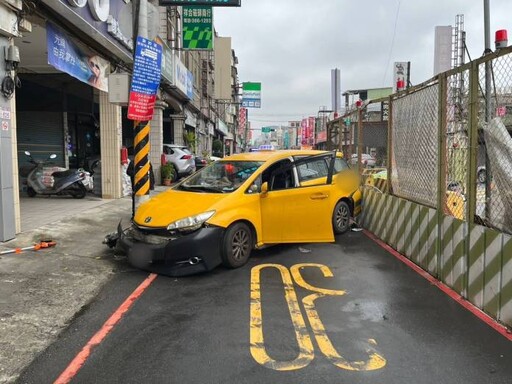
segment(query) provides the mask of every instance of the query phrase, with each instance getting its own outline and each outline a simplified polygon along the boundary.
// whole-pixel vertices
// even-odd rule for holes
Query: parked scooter
[[[45,166],[49,165],[50,161],[58,157],[54,154],[50,155],[48,159],[42,161],[34,159],[28,151],[24,153],[29,157],[30,167],[20,170],[20,175],[27,178],[27,193],[29,197],[33,197],[38,194],[43,195],[69,195],[75,198],[79,199],[86,197],[87,189],[84,183],[87,176],[85,171],[81,170],[69,170],[55,171],[45,175]]]

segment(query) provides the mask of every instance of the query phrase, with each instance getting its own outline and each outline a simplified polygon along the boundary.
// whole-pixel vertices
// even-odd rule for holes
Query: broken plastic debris
[[[360,227],[359,227],[357,223],[352,223],[351,226],[351,231],[356,232],[357,232],[364,230]]]
[[[310,253],[311,251],[311,249],[309,249],[302,247],[300,247],[298,248],[301,253]]]

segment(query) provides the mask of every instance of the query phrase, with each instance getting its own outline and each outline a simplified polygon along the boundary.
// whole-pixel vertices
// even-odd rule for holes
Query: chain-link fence
[[[512,234],[512,47],[508,47],[452,70],[441,74],[417,86],[383,99],[368,101],[348,111],[341,117],[327,124],[329,149],[341,149],[351,165],[359,169],[363,183],[384,191],[388,189],[393,195],[437,209],[445,214],[461,220],[483,225]]]
[[[391,155],[391,181],[392,189],[395,195],[433,207],[437,206],[438,156],[438,99],[439,95],[438,84],[436,82],[420,87],[416,92],[394,99],[392,105],[392,141],[393,145]]]
[[[441,133],[444,137],[444,144],[445,148],[441,165],[445,165],[442,169],[443,190],[446,194],[442,196],[444,213],[455,217],[461,220],[467,220],[467,208],[465,203],[467,194],[468,176],[468,164],[470,144],[469,140],[470,124],[470,116],[469,103],[470,99],[469,76],[469,70],[465,69],[441,79],[444,83],[443,92],[446,97],[440,102],[444,103],[441,107],[444,113],[443,117],[445,121],[441,123]]]
[[[371,186],[382,191],[387,191],[386,174],[386,168],[388,160],[388,121],[389,99],[370,101],[361,108],[348,109],[344,115],[327,124],[328,136],[328,142],[332,143],[330,150],[334,146],[342,151],[346,159],[353,168],[357,169],[362,176],[363,182],[367,181],[370,176],[381,173],[370,181]]]
[[[474,222],[512,234],[512,49],[508,48],[499,52],[490,54],[464,66],[439,75],[426,83],[390,97],[391,121],[389,128],[391,138],[390,157],[391,187],[394,195],[435,208],[442,209],[444,213],[461,220]]]
[[[512,234],[512,140],[511,136],[512,128],[512,54],[505,55],[492,58],[478,65],[479,86],[478,91],[478,127],[479,137],[477,171],[476,216],[482,223]]]

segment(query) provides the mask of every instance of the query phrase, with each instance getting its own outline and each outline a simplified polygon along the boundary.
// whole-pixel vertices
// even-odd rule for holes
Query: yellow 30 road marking
[[[317,293],[306,296],[302,301],[319,347],[323,354],[333,362],[333,364],[343,369],[357,371],[367,371],[380,369],[386,365],[386,361],[375,349],[376,341],[372,339],[368,339],[368,347],[365,349],[370,358],[365,361],[357,361],[351,362],[339,355],[328,337],[324,326],[315,307],[314,302],[317,298],[324,297],[328,295],[336,295],[340,296],[345,294],[345,291],[337,290],[331,290],[314,287],[304,281],[300,272],[301,268],[310,267],[319,268],[325,277],[334,277],[329,268],[320,264],[299,264],[291,267],[291,271],[296,283],[300,286],[304,288]]]
[[[295,370],[307,366],[314,357],[313,345],[305,325],[304,319],[301,314],[300,309],[290,273],[287,268],[281,265],[273,264],[264,264],[252,269],[251,274],[251,298],[250,311],[251,315],[250,324],[250,348],[253,358],[260,364],[269,368],[282,371],[291,370]],[[275,361],[268,355],[265,348],[262,327],[262,313],[260,283],[260,271],[265,268],[274,268],[279,270],[284,286],[286,298],[300,351],[298,357],[291,361]]]
[[[301,275],[301,268],[319,268],[325,277],[334,277],[331,271],[326,265],[316,264],[298,264],[291,267],[291,273],[286,267],[276,264],[265,264],[253,268],[251,272],[250,335],[250,347],[253,358],[260,364],[268,368],[283,371],[303,368],[309,364],[314,357],[313,345],[301,311],[293,283],[292,275],[296,284],[314,293],[305,297],[302,302],[314,335],[320,350],[334,365],[342,369],[357,371],[365,371],[381,369],[387,364],[385,358],[376,351],[376,340],[369,339],[366,351],[369,357],[367,361],[349,361],[338,353],[327,336],[325,328],[319,316],[314,303],[317,298],[328,296],[342,296],[346,292],[342,290],[333,290],[315,287],[307,283]],[[261,271],[266,268],[273,268],[279,271],[284,285],[285,297],[289,310],[299,348],[299,354],[297,358],[291,361],[275,361],[268,355],[264,344],[261,295]]]

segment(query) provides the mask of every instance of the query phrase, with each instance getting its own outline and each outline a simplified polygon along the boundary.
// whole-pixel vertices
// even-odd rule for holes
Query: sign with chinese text
[[[163,79],[172,84],[174,76],[174,57],[171,50],[163,40],[159,36],[154,40],[162,46],[161,75]]]
[[[238,123],[238,127],[239,127],[238,131],[240,135],[243,135],[246,127],[247,119],[247,109],[245,108],[240,108],[239,110]]]
[[[408,87],[408,82],[410,74],[409,72],[410,68],[410,62],[395,62],[393,72],[394,73],[393,92],[398,92],[404,90]]]
[[[177,89],[181,91],[189,100],[193,100],[194,95],[193,88],[194,79],[192,74],[176,55],[174,57],[175,68],[174,66],[174,79],[173,83],[176,85]]]
[[[110,71],[110,63],[101,57],[90,52],[85,52],[80,49],[66,33],[50,22],[46,23],[48,63],[57,69],[68,74],[85,83],[87,83],[96,88],[103,91],[108,92],[108,75]]]
[[[128,110],[128,119],[143,121],[151,120],[153,114],[157,91],[159,86],[161,73],[162,46],[157,43],[144,38],[138,35],[136,43],[134,66],[130,92]]]
[[[184,6],[182,13],[182,45],[184,49],[193,49],[212,50],[213,48],[213,12],[212,7],[204,6]]]
[[[244,81],[242,89],[242,106],[246,108],[261,108],[261,83],[245,82]]]

